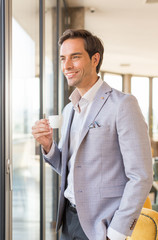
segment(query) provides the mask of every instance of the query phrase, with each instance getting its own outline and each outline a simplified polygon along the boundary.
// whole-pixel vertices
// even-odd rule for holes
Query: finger
[[[44,125],[42,124],[38,126],[32,128],[32,130],[41,132],[46,131],[50,131],[51,127],[48,125]]]
[[[37,120],[35,123],[35,125],[38,125],[42,123],[45,124],[49,124],[49,120],[47,119],[39,119],[41,120]]]
[[[41,137],[46,136],[52,135],[52,132],[46,132],[48,133],[44,132],[46,133],[40,133],[34,134],[35,139],[37,139]]]
[[[50,129],[50,125],[45,123],[39,122],[41,123],[35,124],[37,125],[32,126],[32,130],[36,130],[43,131],[44,128],[46,130],[44,131],[49,131]]]
[[[48,134],[52,133],[51,129],[47,130],[43,129],[36,129],[32,130],[32,134],[34,137],[38,134],[39,135],[45,134],[43,135]]]

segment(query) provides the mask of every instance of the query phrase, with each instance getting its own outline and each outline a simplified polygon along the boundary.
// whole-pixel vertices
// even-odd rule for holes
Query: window
[[[131,80],[131,92],[137,99],[142,112],[144,116],[146,122],[148,123],[149,121],[149,103],[149,78],[145,77],[132,77]]]
[[[12,37],[12,149],[13,171],[13,195],[12,200],[13,224],[12,239],[15,240],[29,240],[27,239],[35,240],[39,239],[40,227],[40,163],[39,148],[33,138],[31,132],[33,123],[39,119],[40,104],[39,97],[39,52],[39,0],[27,1],[21,1],[13,0]]]
[[[104,74],[104,78],[103,80],[109,85],[113,88],[118,89],[116,90],[122,91],[123,88],[122,83],[122,77],[123,76],[114,74],[106,73]]]
[[[153,117],[152,115],[153,125],[152,125],[153,139],[156,141],[158,141],[158,78],[153,78],[152,97],[152,103],[153,107],[152,109]]]

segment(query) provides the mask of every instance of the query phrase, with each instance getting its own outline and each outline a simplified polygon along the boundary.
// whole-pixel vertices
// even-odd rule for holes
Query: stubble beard
[[[72,78],[72,79],[69,80],[67,77],[67,80],[68,86],[72,87],[76,87],[74,88],[78,87],[81,81],[81,79],[76,79],[76,80]]]

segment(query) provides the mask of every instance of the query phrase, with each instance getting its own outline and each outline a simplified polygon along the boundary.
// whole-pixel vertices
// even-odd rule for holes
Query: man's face
[[[61,64],[62,70],[67,80],[69,86],[73,86],[78,88],[85,89],[93,82],[97,75],[96,72],[96,63],[94,63],[94,57],[90,58],[87,52],[84,47],[84,40],[80,38],[75,38],[77,39],[69,39],[65,40],[61,46],[60,53]]]

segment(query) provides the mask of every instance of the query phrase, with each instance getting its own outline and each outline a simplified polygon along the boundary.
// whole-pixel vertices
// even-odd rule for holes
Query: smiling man
[[[61,55],[60,55],[62,70],[68,82],[68,85],[71,86],[78,88],[79,91],[82,96],[91,88],[98,79],[96,68],[100,59],[100,54],[97,52],[90,58],[87,51],[85,50],[84,45],[84,40],[80,38],[76,39],[69,39],[64,41],[61,47]]]
[[[70,98],[70,102],[65,108],[63,112],[63,119],[62,134],[59,146],[53,141],[53,131],[50,127],[47,119],[42,119],[36,122],[32,128],[32,132],[36,140],[42,145],[44,158],[61,177],[61,187],[57,226],[58,231],[62,225],[61,240],[104,240],[108,239],[115,240],[125,240],[127,236],[131,235],[140,213],[142,207],[152,185],[152,164],[149,139],[147,126],[145,122],[137,102],[134,96],[117,91],[101,80],[98,75],[102,61],[104,49],[100,39],[89,32],[85,30],[72,30],[68,29],[61,37],[59,41],[60,46],[60,57],[62,70],[67,80],[69,86],[76,87]]]

